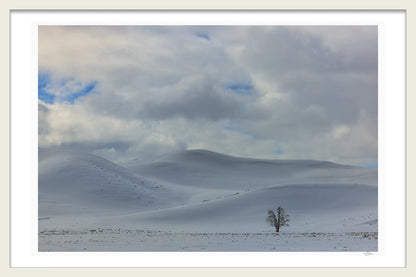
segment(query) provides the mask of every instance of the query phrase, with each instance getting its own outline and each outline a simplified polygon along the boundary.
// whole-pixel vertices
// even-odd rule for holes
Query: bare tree
[[[268,216],[266,220],[269,224],[275,227],[277,233],[278,232],[279,232],[281,227],[288,226],[289,226],[288,221],[289,223],[289,215],[286,214],[284,209],[280,206],[276,209],[276,213],[272,210],[268,210]]]

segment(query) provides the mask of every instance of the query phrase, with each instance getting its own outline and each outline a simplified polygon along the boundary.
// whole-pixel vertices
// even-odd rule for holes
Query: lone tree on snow
[[[275,212],[272,210],[268,210],[268,216],[266,220],[269,224],[275,227],[277,233],[278,231],[279,233],[280,228],[284,226],[289,226],[288,221],[289,223],[289,215],[286,214],[284,210],[280,205],[276,210],[276,215]]]

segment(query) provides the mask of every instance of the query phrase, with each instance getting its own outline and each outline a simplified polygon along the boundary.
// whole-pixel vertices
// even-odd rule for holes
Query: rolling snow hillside
[[[38,180],[39,219],[53,221],[63,217],[72,217],[76,220],[86,216],[94,217],[100,215],[118,214],[134,211],[142,211],[167,206],[166,203],[183,203],[183,197],[143,177],[134,175],[124,168],[97,156],[85,153],[60,150],[39,149]]]
[[[132,229],[131,222],[141,222],[142,226],[150,226],[154,229],[161,230],[203,232],[274,232],[273,227],[266,224],[265,220],[269,209],[274,209],[279,205],[284,206],[290,217],[290,226],[282,229],[287,232],[334,232],[357,231],[377,231],[377,188],[363,185],[344,185],[340,186],[322,185],[292,185],[288,186],[277,186],[227,195],[220,198],[203,200],[201,203],[154,211],[132,214],[110,220],[112,229],[118,226]]]
[[[123,165],[130,171],[180,184],[195,187],[222,189],[233,189],[256,188],[273,185],[302,184],[358,184],[377,185],[377,169],[342,165],[324,161],[304,160],[265,160],[233,157],[205,150],[190,150],[167,156],[150,164],[143,164],[133,161]]]
[[[55,234],[47,230],[70,230],[76,234],[86,229],[127,230],[156,230],[162,232],[175,232],[184,236],[184,232],[199,234],[238,233],[269,234],[274,232],[274,228],[266,223],[267,211],[282,205],[290,217],[290,226],[282,228],[283,232],[296,233],[321,232],[325,233],[378,232],[378,209],[377,170],[312,160],[263,160],[232,157],[204,150],[191,150],[169,155],[155,162],[147,164],[136,160],[120,166],[104,159],[87,153],[39,149],[39,230],[45,240],[45,234]],[[166,250],[179,249],[173,241],[171,246],[162,246]],[[153,249],[149,243],[143,249]],[[47,240],[44,249],[50,249]]]

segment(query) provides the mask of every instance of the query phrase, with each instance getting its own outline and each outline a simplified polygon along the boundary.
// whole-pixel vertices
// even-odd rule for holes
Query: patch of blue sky
[[[38,74],[38,99],[48,104],[53,104],[55,100],[55,95],[52,94],[47,91],[46,88],[48,84],[51,80],[50,81],[50,76],[47,74]]]
[[[84,84],[80,83],[80,86],[76,87],[76,91],[68,91],[68,83],[74,80],[69,79],[57,81],[53,80],[49,74],[45,73],[38,73],[38,99],[44,102],[49,104],[53,104],[57,102],[62,102],[72,104],[74,104],[76,99],[89,94],[93,92],[96,87],[97,83],[96,81],[88,82],[90,83]],[[56,95],[50,91],[51,87],[60,88],[66,90],[65,94]]]
[[[251,95],[253,92],[253,85],[245,83],[235,83],[233,84],[229,84],[225,86],[226,88],[234,92],[235,93],[242,95]]]
[[[97,82],[95,81],[87,84],[79,90],[70,94],[66,95],[63,100],[65,102],[67,102],[71,104],[74,104],[76,99],[89,94],[95,89]]]
[[[208,40],[211,40],[210,36],[207,34],[203,33],[199,33],[195,35],[198,37],[201,38]]]

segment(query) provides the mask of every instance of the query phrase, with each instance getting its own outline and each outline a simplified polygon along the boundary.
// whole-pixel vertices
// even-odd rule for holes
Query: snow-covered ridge
[[[149,164],[142,164],[133,161],[125,164],[126,168],[133,172],[162,179],[184,185],[208,188],[230,189],[241,188],[252,188],[279,184],[283,185],[295,183],[300,184],[314,184],[318,183],[325,184],[356,184],[377,185],[377,169],[343,165],[325,161],[303,160],[266,160],[246,158],[240,158],[221,154],[205,150],[188,150],[163,157],[157,161]]]
[[[202,149],[190,149],[192,150],[181,151],[166,155],[158,159],[161,161],[179,162],[188,163],[204,163],[208,164],[213,163],[219,165],[219,164],[229,166],[237,164],[249,163],[268,164],[280,165],[287,164],[296,164],[300,163],[311,166],[322,166],[333,167],[346,166],[327,161],[305,160],[286,160],[282,159],[278,160],[271,160],[252,158],[245,158],[233,156]],[[134,161],[125,163],[127,165],[134,165]],[[140,159],[136,159],[136,163],[137,161]]]

